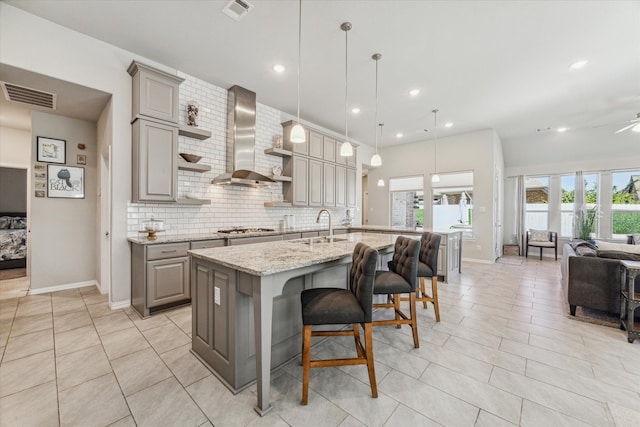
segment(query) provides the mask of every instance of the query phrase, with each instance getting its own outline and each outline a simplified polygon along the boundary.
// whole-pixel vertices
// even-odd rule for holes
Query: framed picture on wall
[[[42,162],[64,164],[66,163],[66,141],[64,140],[38,136],[37,139],[37,161]]]
[[[84,168],[80,167],[48,165],[47,192],[48,198],[71,198],[80,199],[84,198]]]

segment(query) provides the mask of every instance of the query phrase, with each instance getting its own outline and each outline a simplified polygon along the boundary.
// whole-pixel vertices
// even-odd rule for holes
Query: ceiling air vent
[[[56,108],[56,99],[57,95],[18,85],[5,82],[0,82],[0,86],[1,86],[6,99],[10,101],[18,102],[44,108],[55,110]]]
[[[254,6],[246,1],[240,0],[230,0],[222,10],[222,12],[236,21],[238,21],[248,13]]]

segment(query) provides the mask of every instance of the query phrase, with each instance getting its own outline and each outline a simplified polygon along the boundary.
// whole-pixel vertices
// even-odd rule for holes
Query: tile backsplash
[[[202,173],[178,170],[178,197],[184,197],[188,192],[201,194],[202,198],[211,200],[211,205],[195,205],[136,203],[128,203],[128,236],[137,236],[142,221],[152,217],[165,220],[165,235],[192,233],[212,233],[220,229],[236,226],[278,228],[285,214],[294,214],[296,227],[314,226],[319,208],[283,208],[265,207],[264,202],[277,200],[282,194],[282,182],[270,188],[255,188],[236,186],[218,186],[210,183],[213,178],[226,171],[227,154],[226,139],[227,104],[227,90],[191,76],[186,76],[186,80],[180,85],[180,124],[186,124],[187,104],[193,101],[199,105],[198,127],[211,131],[212,135],[207,141],[179,136],[179,152],[193,153],[203,157],[198,163],[212,166],[210,172]],[[272,146],[273,136],[282,134],[282,115],[280,111],[257,102],[255,170],[269,176],[273,166],[282,166],[282,158],[264,154],[264,150]],[[334,224],[338,224],[345,218],[346,208],[334,208],[332,212]],[[324,216],[320,222],[327,227],[327,220]]]

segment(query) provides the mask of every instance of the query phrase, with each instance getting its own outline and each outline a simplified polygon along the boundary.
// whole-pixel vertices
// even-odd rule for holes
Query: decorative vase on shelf
[[[199,109],[197,103],[196,103],[192,101],[187,104],[187,125],[196,127],[198,126],[197,122]]]

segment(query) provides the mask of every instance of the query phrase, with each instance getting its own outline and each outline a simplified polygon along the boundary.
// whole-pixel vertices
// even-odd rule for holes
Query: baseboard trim
[[[111,310],[115,310],[122,309],[129,307],[131,304],[130,300],[125,300],[123,301],[113,302],[109,301],[109,305],[111,309]]]
[[[486,264],[494,264],[495,262],[496,261],[480,259],[470,258],[462,258],[462,261],[465,262],[477,263]]]
[[[84,287],[89,286],[96,286],[100,290],[96,280],[91,280],[89,281],[77,282],[41,288],[29,288],[29,295],[34,295],[39,294],[59,291]]]

